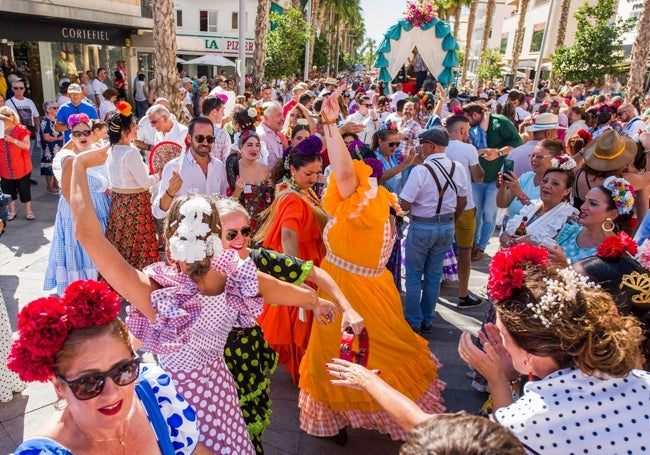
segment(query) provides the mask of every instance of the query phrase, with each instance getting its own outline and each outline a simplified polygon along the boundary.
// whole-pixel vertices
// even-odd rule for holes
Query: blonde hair
[[[2,106],[4,107],[0,107],[0,114],[9,117],[14,124],[19,124],[21,123],[17,113],[9,107],[7,106]]]
[[[238,214],[244,216],[248,220],[250,220],[250,215],[242,205],[238,202],[232,199],[228,198],[223,198],[215,201],[215,203],[220,219],[233,214]]]

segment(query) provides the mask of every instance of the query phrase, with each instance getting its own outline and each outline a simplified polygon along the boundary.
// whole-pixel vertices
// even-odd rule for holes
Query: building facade
[[[41,110],[44,101],[55,100],[61,80],[66,79],[77,83],[80,72],[95,71],[99,68],[106,68],[112,81],[115,70],[125,73],[128,86],[138,68],[134,41],[151,48],[151,31],[153,24],[140,0],[105,0],[101,2],[89,0],[50,0],[46,2],[30,0],[0,0],[0,50],[3,60],[15,62],[17,74],[24,79],[28,88],[26,96],[32,98]]]

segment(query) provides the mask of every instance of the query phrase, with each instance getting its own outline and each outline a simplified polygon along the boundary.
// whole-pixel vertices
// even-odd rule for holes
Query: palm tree
[[[253,58],[253,71],[252,78],[254,87],[259,87],[264,80],[265,72],[265,62],[266,40],[270,27],[269,22],[270,0],[258,0],[258,4],[255,23],[255,36]]]
[[[154,52],[155,64],[154,76],[156,80],[157,94],[158,97],[164,97],[169,100],[171,110],[178,118],[182,118],[181,112],[182,108],[179,98],[179,94],[178,73],[176,63],[176,39],[175,16],[173,0],[151,0],[152,13],[154,25],[152,32],[152,37],[154,44]]]
[[[464,53],[462,74],[461,77],[461,86],[465,84],[468,69],[471,46],[475,20],[476,12],[478,4],[478,0],[472,0],[469,5],[470,7],[468,18],[467,30],[466,37],[466,43]]]
[[[311,0],[312,2],[311,6],[310,29],[310,38],[309,55],[305,58],[308,58],[308,67],[311,71],[313,64],[313,56],[317,33],[316,32],[318,28],[318,20],[319,14],[320,0]]]
[[[562,0],[561,8],[556,36],[555,49],[563,46],[565,41],[566,29],[572,0]]]
[[[517,29],[516,29],[512,55],[512,61],[511,66],[514,72],[516,72],[518,67],[519,59],[523,43],[524,33],[525,18],[527,10],[529,4],[529,0],[519,0],[519,13]]]
[[[487,48],[490,36],[493,18],[495,10],[495,0],[487,0],[486,12],[485,17],[484,27],[480,55],[482,56],[486,55],[485,52]],[[478,86],[482,86],[482,80],[479,76]]]
[[[641,94],[644,92],[644,79],[647,72],[647,64],[648,52],[650,45],[650,0],[644,0],[643,9],[637,27],[637,35],[635,39],[632,55],[628,84],[628,92],[630,95]]]

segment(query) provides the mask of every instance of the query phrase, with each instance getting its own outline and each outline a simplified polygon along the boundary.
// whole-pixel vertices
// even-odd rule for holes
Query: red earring
[[[533,382],[534,380],[534,378],[532,370],[532,366],[529,358],[523,362],[527,367],[528,365],[528,382]]]

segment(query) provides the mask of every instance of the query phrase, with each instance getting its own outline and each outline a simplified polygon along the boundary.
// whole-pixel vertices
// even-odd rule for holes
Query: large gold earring
[[[615,230],[615,224],[610,217],[607,217],[605,221],[603,221],[601,225],[601,229],[606,233],[609,233]]]

